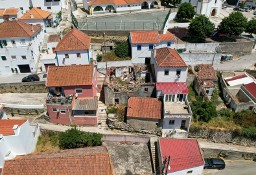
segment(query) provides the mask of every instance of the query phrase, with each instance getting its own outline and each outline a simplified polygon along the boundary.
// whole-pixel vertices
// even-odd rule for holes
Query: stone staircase
[[[158,156],[157,151],[157,149],[156,144],[157,146],[158,137],[150,137],[150,148],[152,160],[153,167],[152,165],[153,169],[153,172],[155,173],[159,170],[158,166],[159,168],[159,164],[157,154]]]
[[[98,127],[102,129],[108,129],[107,120],[107,115],[106,110],[107,106],[99,100],[98,103],[98,125],[99,123]]]

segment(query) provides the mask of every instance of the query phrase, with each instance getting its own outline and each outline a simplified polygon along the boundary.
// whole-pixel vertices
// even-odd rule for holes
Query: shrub
[[[118,43],[115,49],[115,52],[116,56],[121,57],[119,58],[124,58],[129,56],[129,45],[127,41],[126,42],[122,42]]]
[[[117,112],[117,107],[113,106],[111,106],[107,108],[107,114],[116,114]]]
[[[79,130],[75,127],[74,127],[60,134],[59,139],[59,145],[61,149],[67,149],[80,148],[90,146],[100,146],[102,142],[101,141],[102,135],[97,133],[87,133]]]
[[[97,62],[101,62],[102,60],[102,55],[98,54],[97,54],[96,58]]]
[[[246,128],[253,127],[255,127],[256,125],[256,115],[253,111],[249,110],[245,110],[240,112],[235,113],[234,118],[234,122],[239,125]]]
[[[232,110],[226,109],[222,109],[217,112],[219,114],[217,115],[228,120],[232,120],[234,115],[234,112]]]
[[[256,127],[250,127],[248,128],[243,128],[242,132],[242,136],[249,139],[256,139]]]
[[[184,3],[182,3],[179,7],[177,14],[175,18],[176,21],[180,22],[184,22],[184,21],[192,19],[196,13],[195,12],[194,8],[190,3],[186,2]]]

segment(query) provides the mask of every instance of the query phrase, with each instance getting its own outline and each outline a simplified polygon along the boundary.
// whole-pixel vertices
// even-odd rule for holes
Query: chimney
[[[31,23],[31,28],[32,28],[31,30],[34,34],[34,27]]]
[[[30,14],[30,18],[33,19],[34,18],[33,14]]]

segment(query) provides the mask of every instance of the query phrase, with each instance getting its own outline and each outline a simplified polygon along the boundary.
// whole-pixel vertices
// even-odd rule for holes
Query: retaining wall
[[[28,82],[10,83],[4,83],[0,84],[0,94],[3,93],[47,93],[47,90],[45,86],[45,82],[44,81],[41,81],[37,82]]]

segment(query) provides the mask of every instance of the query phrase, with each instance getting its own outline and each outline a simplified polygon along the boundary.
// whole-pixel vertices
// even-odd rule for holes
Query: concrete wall
[[[18,115],[38,115],[44,112],[46,110],[44,109],[35,109],[31,108],[33,109],[29,108],[25,109],[26,108],[13,108],[5,107],[4,110],[6,113],[6,114],[10,115],[14,114],[15,116]]]
[[[159,82],[186,82],[187,74],[188,69],[186,68],[178,68],[180,67],[174,68],[167,68],[169,67],[165,68],[157,67],[155,65],[156,69],[155,71],[157,75],[156,77],[156,81]],[[176,75],[176,71],[178,70],[182,71],[180,72],[180,76],[179,79]],[[165,75],[165,70],[168,70],[169,71],[169,75]]]
[[[77,51],[64,51],[56,52],[57,56],[57,62],[58,66],[72,65],[76,64],[75,65],[83,64],[81,65],[89,64],[90,62],[90,55],[88,50],[79,50]],[[65,58],[65,54],[68,54],[69,56],[69,58]],[[77,53],[80,53],[81,57],[77,57]]]
[[[52,104],[48,105],[47,106],[47,112],[50,117],[50,121],[54,123],[65,124],[69,125],[71,122],[70,118],[72,109],[71,108],[71,104],[70,106],[57,104],[56,105]],[[59,110],[62,109],[66,111],[66,112],[67,113],[63,114],[59,112],[53,112],[53,108],[55,108]]]
[[[107,105],[111,105],[115,104],[115,99],[119,99],[119,104],[127,104],[128,102],[128,98],[131,97],[151,97],[153,96],[153,92],[155,87],[155,84],[153,83],[151,84],[145,84],[141,85],[141,88],[140,88],[134,92],[116,92],[107,86],[104,86],[104,92],[105,104]],[[148,88],[148,91],[146,92],[145,93],[145,88]]]
[[[102,141],[104,142],[105,141],[121,142],[132,142],[145,143],[149,143],[150,138],[147,136],[140,136],[124,135],[103,135]]]
[[[231,54],[235,56],[242,56],[247,54],[251,54],[253,48],[255,43],[254,41],[244,41],[242,42],[228,42],[220,43],[220,48],[221,46],[222,53],[229,54]]]
[[[45,86],[45,82],[41,81],[37,82],[32,82],[10,83],[6,83],[0,84],[0,93],[47,93],[47,90]]]
[[[182,57],[184,61],[187,65],[191,65],[193,66],[199,64],[216,64],[220,63],[221,57],[221,53],[180,53],[181,58]]]
[[[166,116],[163,120],[163,124],[162,128],[165,133],[165,131],[168,132],[168,130],[179,129],[180,129],[181,125],[181,121],[184,120],[186,120],[186,124],[185,125],[188,130],[190,123],[190,122],[192,115],[177,115],[175,116],[166,118]],[[170,125],[169,122],[171,120],[175,120],[175,121],[174,125]]]
[[[202,166],[192,167],[194,168],[185,169],[183,170],[170,173],[167,174],[169,175],[189,175],[187,174],[192,175],[201,175],[203,173],[204,165],[200,165]],[[192,171],[192,173],[188,173],[188,171]]]
[[[135,118],[127,116],[127,124],[128,124],[132,127],[137,130],[155,130],[157,127],[159,123],[159,120],[153,119],[139,118]]]

